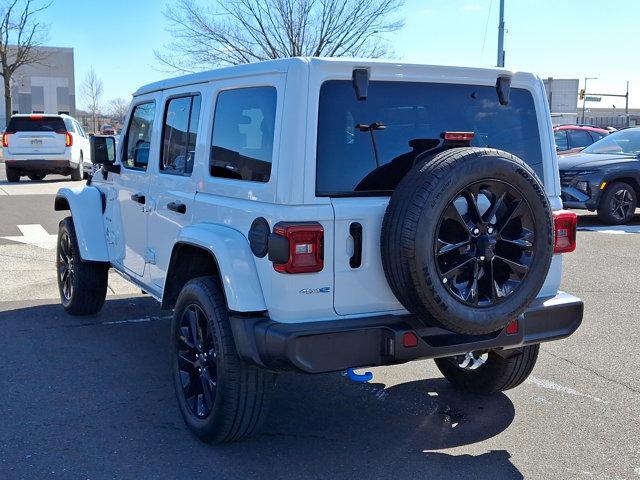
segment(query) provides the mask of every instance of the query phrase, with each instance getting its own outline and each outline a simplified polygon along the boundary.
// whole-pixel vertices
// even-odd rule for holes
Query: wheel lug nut
[[[478,258],[482,261],[485,261],[485,256],[481,256]]]
[[[491,234],[493,233],[493,228],[491,227],[490,226],[487,230],[488,233]]]
[[[448,278],[443,278],[442,281],[445,285],[446,284],[448,280],[446,279]]]
[[[480,232],[478,228],[476,228],[473,230],[473,234],[475,235],[478,235]]]

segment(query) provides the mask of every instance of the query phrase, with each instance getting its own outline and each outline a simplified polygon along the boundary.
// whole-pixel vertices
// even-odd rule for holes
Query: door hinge
[[[145,263],[153,265],[157,264],[156,263],[156,254],[154,249],[148,248],[145,251],[144,257]]]

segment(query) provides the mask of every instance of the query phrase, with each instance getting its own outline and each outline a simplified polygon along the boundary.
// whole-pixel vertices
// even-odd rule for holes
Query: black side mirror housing
[[[114,165],[116,161],[116,144],[115,137],[109,136],[93,135],[90,139],[91,159],[93,164],[102,165],[104,170],[119,173],[119,165]]]

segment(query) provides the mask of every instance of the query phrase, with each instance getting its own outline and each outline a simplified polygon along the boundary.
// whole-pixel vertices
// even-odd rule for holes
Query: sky
[[[545,78],[580,78],[582,84],[584,77],[599,77],[589,81],[589,93],[625,93],[626,80],[630,80],[630,107],[640,108],[640,71],[638,34],[640,27],[640,0],[506,0],[505,19],[507,31],[505,37],[506,65],[509,69],[534,72]],[[163,14],[165,5],[172,0],[111,0],[107,2],[91,0],[55,0],[41,19],[50,25],[48,45],[74,48],[76,93],[91,66],[104,83],[104,102],[119,97],[129,100],[133,92],[143,85],[169,76],[154,59],[154,50],[161,50],[170,40]],[[499,0],[407,0],[398,16],[406,21],[403,29],[387,37],[397,59],[420,63],[488,67],[496,64],[498,14]],[[597,107],[612,106],[624,108],[624,99],[603,100]],[[77,104],[81,109],[85,103],[78,97]]]

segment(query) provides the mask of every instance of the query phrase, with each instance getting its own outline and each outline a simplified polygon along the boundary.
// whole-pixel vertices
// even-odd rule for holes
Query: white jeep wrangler
[[[75,315],[95,314],[104,304],[109,267],[172,309],[173,376],[180,408],[189,429],[204,439],[221,442],[239,439],[255,431],[264,415],[276,372],[289,370],[312,373],[350,370],[354,367],[396,364],[433,357],[445,377],[462,390],[484,393],[506,390],[523,382],[534,367],[540,343],[572,335],[582,321],[583,305],[579,299],[560,291],[562,255],[575,249],[576,214],[561,211],[560,188],[553,133],[543,83],[533,74],[503,70],[442,67],[341,59],[293,58],[220,69],[149,84],[136,91],[118,149],[112,136],[92,138],[92,159],[102,166],[82,188],[60,188],[54,208],[72,212],[60,225],[57,254],[58,280],[63,308]]]

